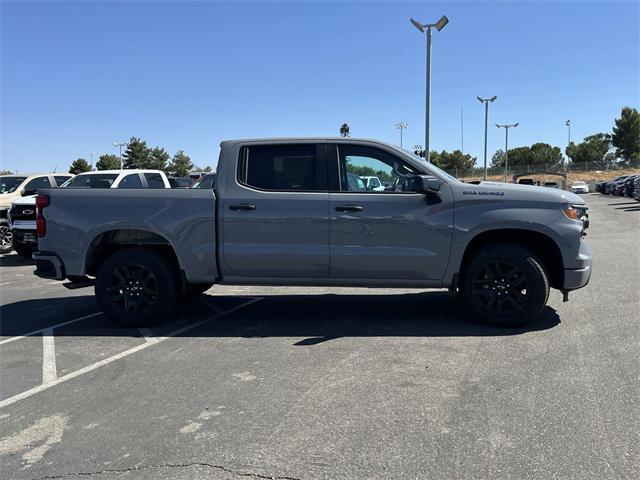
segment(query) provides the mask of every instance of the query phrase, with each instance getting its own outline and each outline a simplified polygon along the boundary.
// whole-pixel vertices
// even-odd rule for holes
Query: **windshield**
[[[61,188],[111,188],[111,186],[118,176],[118,174],[81,174],[74,177],[62,185]]]
[[[455,177],[436,166],[432,163],[427,162],[424,158],[418,156],[411,152],[404,150],[400,150],[405,154],[409,156],[413,159],[419,161],[428,170],[436,175],[446,179],[450,181],[460,181]]]
[[[0,193],[13,193],[18,187],[27,177],[3,176],[0,179]]]

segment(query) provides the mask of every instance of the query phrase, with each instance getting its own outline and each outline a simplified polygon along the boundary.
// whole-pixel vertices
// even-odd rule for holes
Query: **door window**
[[[43,188],[50,188],[51,184],[48,177],[44,176],[45,177],[39,177],[32,180],[27,183],[24,188],[25,190],[25,195],[32,195],[36,193],[38,189]]]
[[[238,175],[239,183],[262,190],[283,191],[326,191],[326,169],[322,167],[318,159],[316,145],[306,145],[289,145],[257,146],[245,147],[240,158]]]
[[[161,174],[157,173],[144,173],[145,177],[147,181],[149,188],[154,189],[164,189],[165,185]]]
[[[419,174],[416,170],[403,162],[392,154],[374,148],[355,145],[338,145],[338,151],[340,167],[341,191],[350,192],[362,192],[364,186],[364,192],[375,193],[385,193],[412,192],[413,176]],[[358,178],[361,182],[356,182],[354,177]]]
[[[130,174],[124,177],[120,182],[117,188],[122,189],[138,189],[143,188],[139,175],[136,173]]]
[[[57,186],[61,186],[64,182],[73,177],[69,176],[60,175],[62,176],[54,176],[55,181],[57,185]]]

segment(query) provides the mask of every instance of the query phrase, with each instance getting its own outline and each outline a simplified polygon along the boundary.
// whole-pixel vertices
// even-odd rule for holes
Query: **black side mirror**
[[[428,175],[417,175],[413,177],[413,186],[412,190],[418,193],[430,193],[437,194],[440,190],[442,182],[436,177]]]

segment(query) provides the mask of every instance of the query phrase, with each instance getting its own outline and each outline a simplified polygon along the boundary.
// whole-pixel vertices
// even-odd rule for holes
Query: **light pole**
[[[447,25],[449,21],[447,17],[443,15],[435,24],[423,24],[411,18],[410,21],[421,33],[425,33],[426,28],[426,39],[427,43],[426,54],[426,96],[425,119],[425,158],[427,162],[430,162],[430,140],[429,136],[430,126],[430,111],[431,89],[431,30],[434,26],[438,32]]]
[[[507,182],[508,168],[508,134],[509,128],[514,128],[518,126],[520,122],[513,124],[508,124],[502,125],[496,124],[496,127],[505,129],[505,160],[504,175],[504,179],[505,183]]]
[[[489,104],[494,102],[498,97],[494,95],[493,97],[486,99],[482,98],[478,96],[477,99],[482,103],[484,103],[485,107],[485,117],[484,140],[484,176],[483,178],[486,182],[487,178],[487,138],[488,116],[488,108]]]
[[[408,127],[408,123],[404,122],[398,122],[400,123],[396,124],[396,128],[399,129],[400,133],[400,147],[402,150],[403,144],[403,130],[407,128]]]
[[[90,167],[91,165],[91,171],[93,171],[93,163],[94,153],[96,152],[91,152],[90,156],[91,158],[91,162]]]
[[[568,146],[571,142],[571,120],[566,120],[565,124],[568,128]]]
[[[113,146],[115,147],[119,147],[119,151],[120,167],[121,171],[123,169],[122,150],[123,145],[124,146],[126,146],[129,144],[126,142],[121,143],[115,142],[113,142]]]

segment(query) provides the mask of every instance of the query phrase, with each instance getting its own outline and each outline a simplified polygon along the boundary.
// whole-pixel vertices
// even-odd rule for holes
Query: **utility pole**
[[[408,127],[408,123],[404,122],[398,122],[400,123],[396,124],[396,128],[399,129],[400,133],[400,147],[402,150],[403,144],[403,130],[407,128]]]
[[[507,183],[508,169],[508,134],[509,128],[514,128],[518,126],[519,122],[518,123],[501,125],[496,124],[496,127],[505,129],[505,155],[504,178],[504,182]]]
[[[447,17],[443,15],[435,24],[423,24],[411,18],[410,21],[421,33],[426,33],[426,94],[425,117],[425,158],[427,162],[430,162],[430,113],[431,91],[431,47],[432,27],[435,27],[438,32],[447,25],[449,21]]]
[[[126,142],[121,143],[115,142],[113,142],[113,146],[115,147],[119,147],[119,153],[120,167],[121,171],[123,168],[122,149],[123,146],[127,146],[129,144]]]
[[[498,97],[494,95],[493,97],[486,99],[482,98],[478,96],[477,99],[482,103],[484,103],[485,107],[485,117],[484,140],[484,176],[483,178],[485,182],[487,179],[487,139],[488,117],[488,108],[489,104],[494,102]]]

